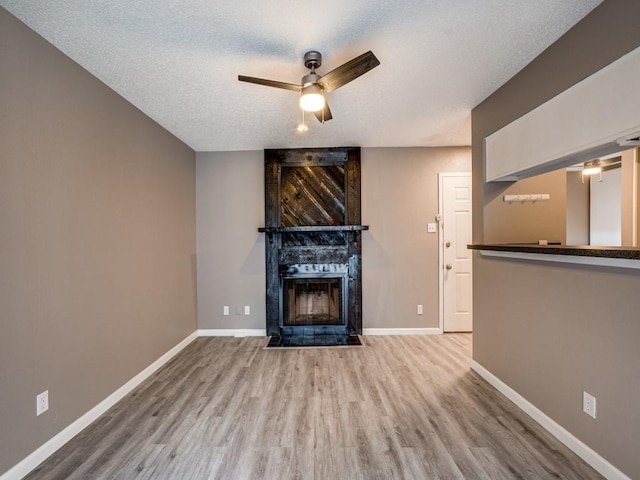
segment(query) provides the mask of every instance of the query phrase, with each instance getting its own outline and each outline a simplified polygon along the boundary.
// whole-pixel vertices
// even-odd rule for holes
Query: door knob
[[[446,242],[445,245],[448,249],[451,245],[451,242]]]
[[[446,264],[446,267],[445,267],[447,270],[451,270],[453,268],[451,264]]]

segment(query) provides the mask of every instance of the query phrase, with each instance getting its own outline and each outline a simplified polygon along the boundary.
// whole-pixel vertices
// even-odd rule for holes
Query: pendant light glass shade
[[[311,112],[315,112],[319,111],[323,109],[325,105],[325,100],[323,95],[322,90],[319,86],[313,84],[303,88],[301,93],[300,102],[300,107],[305,111]]]

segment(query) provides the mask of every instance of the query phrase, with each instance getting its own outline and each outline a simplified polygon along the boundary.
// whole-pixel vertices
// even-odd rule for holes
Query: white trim
[[[497,257],[524,260],[576,264],[603,266],[636,269],[640,269],[640,260],[603,257],[576,256],[572,255],[562,255],[522,252],[491,250],[480,250],[481,254],[488,257]]]
[[[363,328],[363,335],[373,335],[371,336],[380,335],[435,335],[442,334],[442,330],[439,328]]]
[[[444,239],[442,226],[443,208],[443,179],[446,177],[472,177],[472,172],[440,172],[438,175],[438,236],[438,278],[439,302],[439,322],[438,326],[440,333],[444,333]]]
[[[493,374],[477,362],[473,360],[470,367],[484,379],[556,438],[580,457],[602,475],[609,480],[631,480],[631,479],[567,430],[556,422]]]
[[[438,173],[438,217],[437,215],[438,225],[438,292],[439,303],[438,310],[438,328],[442,331],[444,331],[444,276],[443,272],[444,268],[444,248],[443,244],[444,240],[442,228],[443,204],[443,178],[448,175],[444,173]]]
[[[633,179],[632,184],[632,228],[631,226],[632,234],[632,246],[636,247],[638,244],[637,232],[638,228],[637,221],[638,214],[637,210],[638,202],[638,155],[639,149],[635,147],[632,151],[631,159],[632,163],[632,175]]]
[[[441,328],[363,328],[363,335],[431,335],[442,334]],[[202,337],[225,336],[233,336],[237,337],[252,336],[266,336],[266,329],[199,329],[198,336]]]
[[[252,336],[266,336],[266,329],[199,329],[197,333],[201,337],[229,336],[239,337]]]
[[[123,398],[164,365],[198,337],[197,332],[193,332],[179,343],[94,407],[45,443],[17,464],[0,476],[0,480],[20,480],[103,414],[110,408]]]

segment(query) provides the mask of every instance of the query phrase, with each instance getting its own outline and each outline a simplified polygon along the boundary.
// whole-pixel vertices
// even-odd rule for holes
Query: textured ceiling
[[[283,0],[102,0],[0,0],[5,8],[172,133],[198,151],[253,150],[266,148],[357,145],[365,147],[469,145],[471,140],[470,111],[600,3],[600,0],[337,0],[314,2]],[[297,83],[307,71],[301,61],[305,50],[317,49],[324,55],[320,75],[371,49],[382,65],[327,96],[335,119],[322,125],[312,116],[308,116],[309,131],[299,135],[294,128],[302,120],[296,92],[238,82],[237,74]]]

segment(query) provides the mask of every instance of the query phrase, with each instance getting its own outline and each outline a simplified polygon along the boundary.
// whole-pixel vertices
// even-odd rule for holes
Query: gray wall
[[[470,171],[470,150],[466,147],[454,148],[375,148],[362,150],[362,220],[372,228],[363,234],[363,328],[436,328],[438,324],[438,247],[436,234],[427,234],[426,223],[433,222],[438,210],[438,172]],[[199,329],[265,329],[265,297],[264,236],[256,231],[264,222],[264,188],[263,152],[218,152],[197,154],[198,304]],[[251,316],[243,316],[241,309],[243,305],[251,305]],[[424,304],[424,315],[416,315],[416,304]],[[231,316],[223,316],[223,305],[229,305]]]
[[[195,179],[194,152],[0,8],[0,475],[104,399],[196,329],[195,258]],[[38,418],[35,413],[35,395],[48,389],[51,409]]]
[[[640,394],[640,326],[638,322],[640,278],[638,271],[545,264],[483,258],[476,254],[474,260],[474,359],[601,455],[632,478],[640,478],[640,460],[637,454],[640,423],[635,400]],[[485,137],[640,45],[640,30],[636,27],[640,14],[640,3],[635,0],[605,0],[599,7],[472,112],[474,193],[474,241],[479,242],[491,237],[486,227],[498,221],[487,206],[498,187],[483,184],[484,161],[482,147]],[[598,417],[595,421],[582,412],[582,389],[594,394],[598,400]]]
[[[474,259],[474,359],[562,426],[632,478],[640,478],[640,461],[638,457],[640,418],[637,413],[637,399],[640,394],[640,323],[637,318],[640,307],[640,277],[639,273],[596,267],[588,268],[548,263],[490,259],[477,255]],[[593,419],[582,412],[582,391],[586,391],[597,398],[597,420]]]
[[[438,211],[438,172],[470,172],[470,149],[466,147],[454,148],[382,148],[362,149],[362,222],[371,226],[370,230],[363,233],[363,328],[438,328],[438,234],[427,233],[427,223],[434,222]],[[424,315],[416,315],[417,304],[423,304]]]
[[[265,329],[265,265],[264,234],[258,233],[258,228],[264,226],[264,172],[262,151],[197,153],[196,159],[198,291],[198,325],[200,329]],[[251,306],[251,315],[245,316],[243,312],[244,305]],[[230,306],[230,316],[223,316],[224,305]]]

